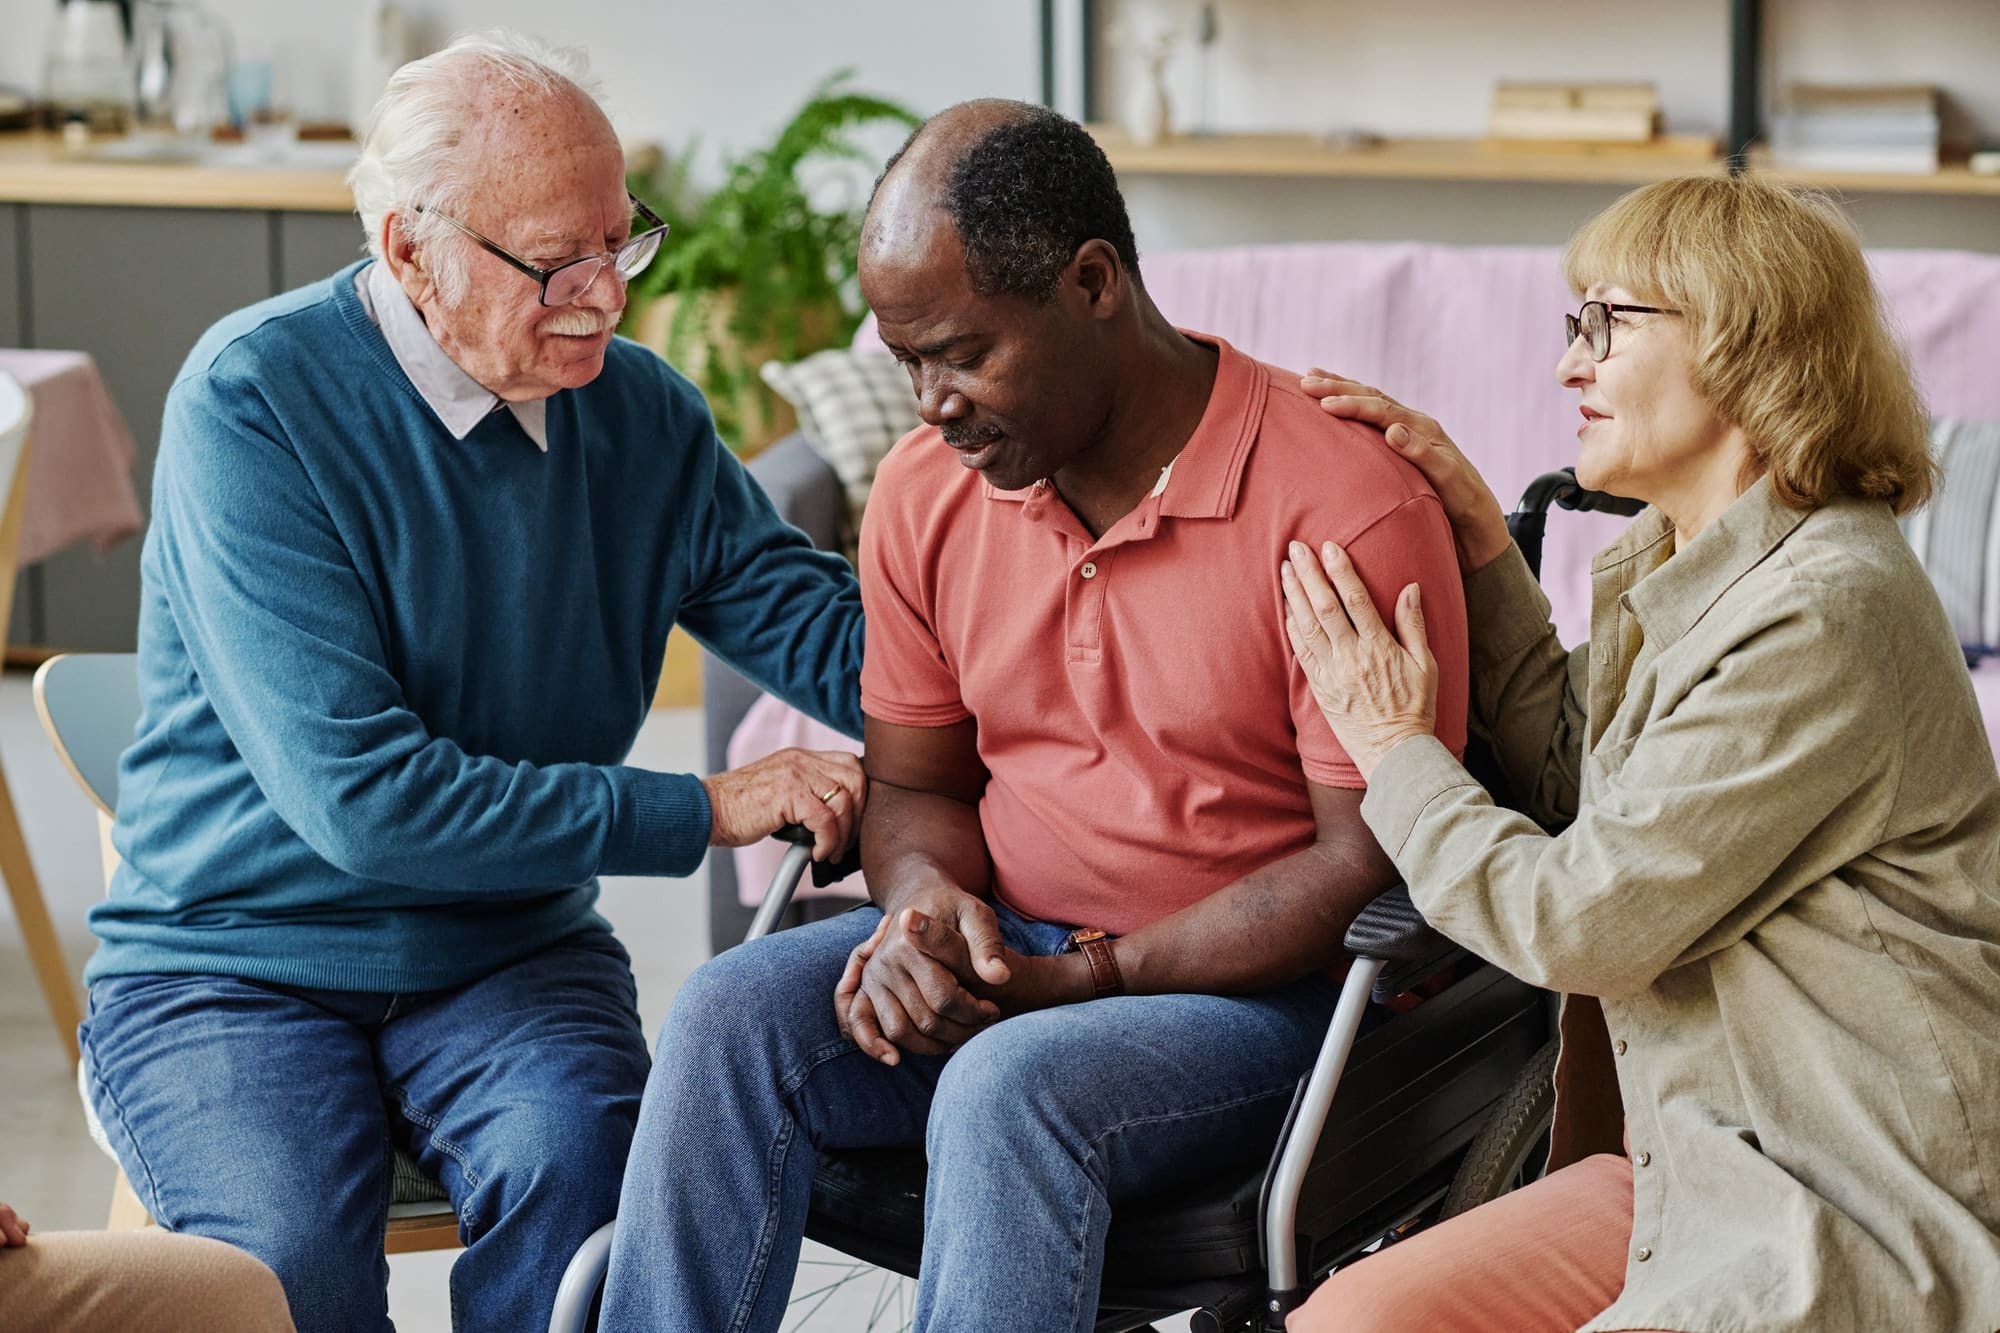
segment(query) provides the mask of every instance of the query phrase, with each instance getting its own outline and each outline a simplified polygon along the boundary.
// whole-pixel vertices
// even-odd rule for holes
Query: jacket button
[[[1634,1251],[1633,1257],[1636,1262],[1647,1262],[1650,1258],[1653,1252],[1647,1247],[1642,1246]]]
[[[1634,1160],[1639,1167],[1643,1168],[1649,1166],[1651,1160],[1650,1153],[1646,1151],[1640,1151],[1636,1156]]]
[[[1627,1042],[1623,1039],[1616,1039],[1613,1044],[1614,1054],[1621,1056],[1627,1052]]]
[[[1097,568],[1094,562],[1086,562],[1081,566],[1080,573],[1083,578],[1088,579],[1094,578],[1097,572]]]

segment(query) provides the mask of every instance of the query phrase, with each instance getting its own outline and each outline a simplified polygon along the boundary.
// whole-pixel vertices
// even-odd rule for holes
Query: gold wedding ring
[[[841,788],[835,787],[819,797],[823,804],[831,801],[831,799],[840,792]]]

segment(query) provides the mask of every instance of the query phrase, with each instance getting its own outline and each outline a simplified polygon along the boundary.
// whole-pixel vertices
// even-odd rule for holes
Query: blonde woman
[[[1340,1271],[1289,1323],[1293,1333],[1378,1330],[1995,1330],[2000,1320],[2000,782],[1954,635],[1894,519],[1925,501],[1935,480],[1922,409],[1851,231],[1824,201],[1751,178],[1666,181],[1625,196],[1572,239],[1565,272],[1582,300],[1556,373],[1580,397],[1579,481],[1652,506],[1593,565],[1592,643],[1565,653],[1488,487],[1436,423],[1361,385],[1317,376],[1306,383],[1332,413],[1373,422],[1435,485],[1453,525],[1470,615],[1474,716],[1531,814],[1571,821],[1559,836],[1496,804],[1429,734],[1435,671],[1412,589],[1383,624],[1337,548],[1295,546],[1281,573],[1293,644],[1334,731],[1370,783],[1363,814],[1436,928],[1513,973],[1566,994],[1551,1173],[1542,1181]]]

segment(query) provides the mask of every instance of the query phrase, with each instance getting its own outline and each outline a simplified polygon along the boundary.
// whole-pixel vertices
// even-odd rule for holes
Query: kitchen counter
[[[41,132],[0,133],[0,202],[270,210],[351,213],[354,202],[343,178],[354,151],[352,144],[301,143],[274,160],[261,159],[249,145],[219,144],[205,147],[198,155],[139,156],[146,145],[138,140],[95,140],[84,151],[70,149],[59,135]]]

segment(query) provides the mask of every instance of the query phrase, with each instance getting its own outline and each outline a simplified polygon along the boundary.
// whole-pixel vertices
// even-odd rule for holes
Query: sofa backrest
[[[1298,371],[1316,364],[1367,382],[1439,420],[1509,506],[1536,474],[1575,461],[1578,395],[1560,386],[1553,371],[1562,350],[1562,316],[1578,304],[1560,275],[1560,252],[1554,247],[1458,247],[1414,244],[1322,243],[1142,255],[1145,286],[1166,316],[1180,326],[1218,334],[1253,357]],[[1879,251],[1869,257],[1935,417],[2000,418],[2000,256],[1942,251]],[[1608,515],[1563,513],[1550,520],[1543,574],[1564,643],[1579,643],[1588,636],[1588,560],[1626,521]],[[857,345],[879,345],[870,322],[857,334]]]

